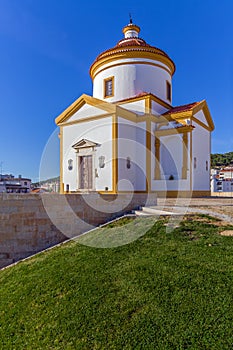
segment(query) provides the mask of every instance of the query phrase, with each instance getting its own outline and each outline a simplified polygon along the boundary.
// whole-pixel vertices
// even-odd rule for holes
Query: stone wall
[[[100,195],[96,193],[86,194],[69,194],[65,195],[55,194],[8,194],[2,193],[0,196],[0,268],[36,253],[61,242],[78,235],[112,219],[137,208],[142,205],[156,205],[156,199],[155,195],[148,196],[147,194],[121,194],[117,196],[109,194],[104,195]]]

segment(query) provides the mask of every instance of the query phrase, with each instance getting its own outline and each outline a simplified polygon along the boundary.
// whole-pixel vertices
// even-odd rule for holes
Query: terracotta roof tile
[[[112,103],[118,104],[117,103],[125,102],[123,101],[129,101],[135,98],[146,96],[150,96],[148,95],[155,97],[158,101],[159,99],[162,103],[166,103],[169,107],[170,105],[170,104],[164,101],[158,97],[156,95],[149,92],[141,92],[136,95],[129,98],[123,99]]]
[[[125,38],[121,40],[120,40],[115,47],[130,46],[140,46],[151,47],[150,45],[145,42],[146,41],[140,38]]]
[[[177,113],[184,112],[192,110],[192,108],[199,104],[201,102],[195,102],[188,104],[174,107],[168,110],[167,112],[163,113],[163,115],[173,114]]]
[[[152,46],[147,43],[143,39],[139,38],[125,38],[121,40],[114,47],[106,50],[98,55],[91,67],[98,61],[103,58],[116,54],[116,53],[137,51],[152,52],[158,55],[164,56],[165,57],[169,59],[174,67],[174,72],[175,70],[175,65],[173,61],[171,59],[166,52],[154,46]]]

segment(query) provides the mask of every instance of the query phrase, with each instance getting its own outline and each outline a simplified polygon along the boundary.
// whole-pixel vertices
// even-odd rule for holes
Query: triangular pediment
[[[83,94],[63,112],[55,119],[56,124],[58,125],[69,122],[72,122],[76,120],[90,118],[88,117],[98,116],[102,114],[115,113],[117,108],[116,105],[107,102],[93,97],[85,94]]]
[[[202,126],[210,131],[214,131],[214,124],[210,113],[207,104],[205,100],[203,100],[203,101],[191,103],[191,104],[180,106],[174,107],[169,110],[162,115],[166,118],[169,117],[177,121],[182,123],[186,123],[186,119],[190,119],[194,121],[195,122],[197,122]]]
[[[89,148],[93,148],[99,146],[99,144],[89,140],[85,139],[82,139],[73,145],[72,146],[73,148],[77,150],[78,149]]]
[[[213,131],[215,127],[207,104],[205,100],[202,101],[198,104],[200,105],[195,106],[193,110],[193,120],[199,121],[200,124],[204,124],[202,125],[205,126],[210,130],[208,131]]]

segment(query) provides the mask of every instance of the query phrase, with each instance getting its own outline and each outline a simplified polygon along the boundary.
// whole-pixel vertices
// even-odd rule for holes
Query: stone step
[[[138,216],[171,216],[182,215],[182,213],[176,212],[172,212],[159,209],[157,209],[153,207],[142,207],[141,210],[137,210],[133,213]]]
[[[135,215],[138,216],[153,216],[153,214],[148,213],[141,211],[138,210],[134,211]]]
[[[146,213],[149,213],[155,215],[171,215],[175,213],[172,212],[163,210],[154,208],[155,207],[142,207],[142,211]]]

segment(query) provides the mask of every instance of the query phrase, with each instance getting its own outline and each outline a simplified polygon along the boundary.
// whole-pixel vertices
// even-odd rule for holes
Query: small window
[[[110,78],[108,78],[104,80],[104,97],[107,98],[105,97],[110,97],[114,95],[114,85],[113,87],[114,82],[114,78],[112,77]]]
[[[206,161],[206,171],[208,171],[208,161]]]
[[[171,85],[167,80],[166,82],[166,86],[167,96],[167,100],[171,101]]]
[[[104,168],[105,166],[105,157],[104,156],[100,156],[99,159],[99,166],[100,168]]]
[[[194,157],[194,169],[198,168],[197,167],[197,159],[198,158]]]
[[[131,161],[130,157],[127,157],[126,161],[126,165],[127,169],[130,169],[131,167]]]
[[[74,160],[70,159],[68,161],[68,169],[70,172],[73,168],[73,161]]]

